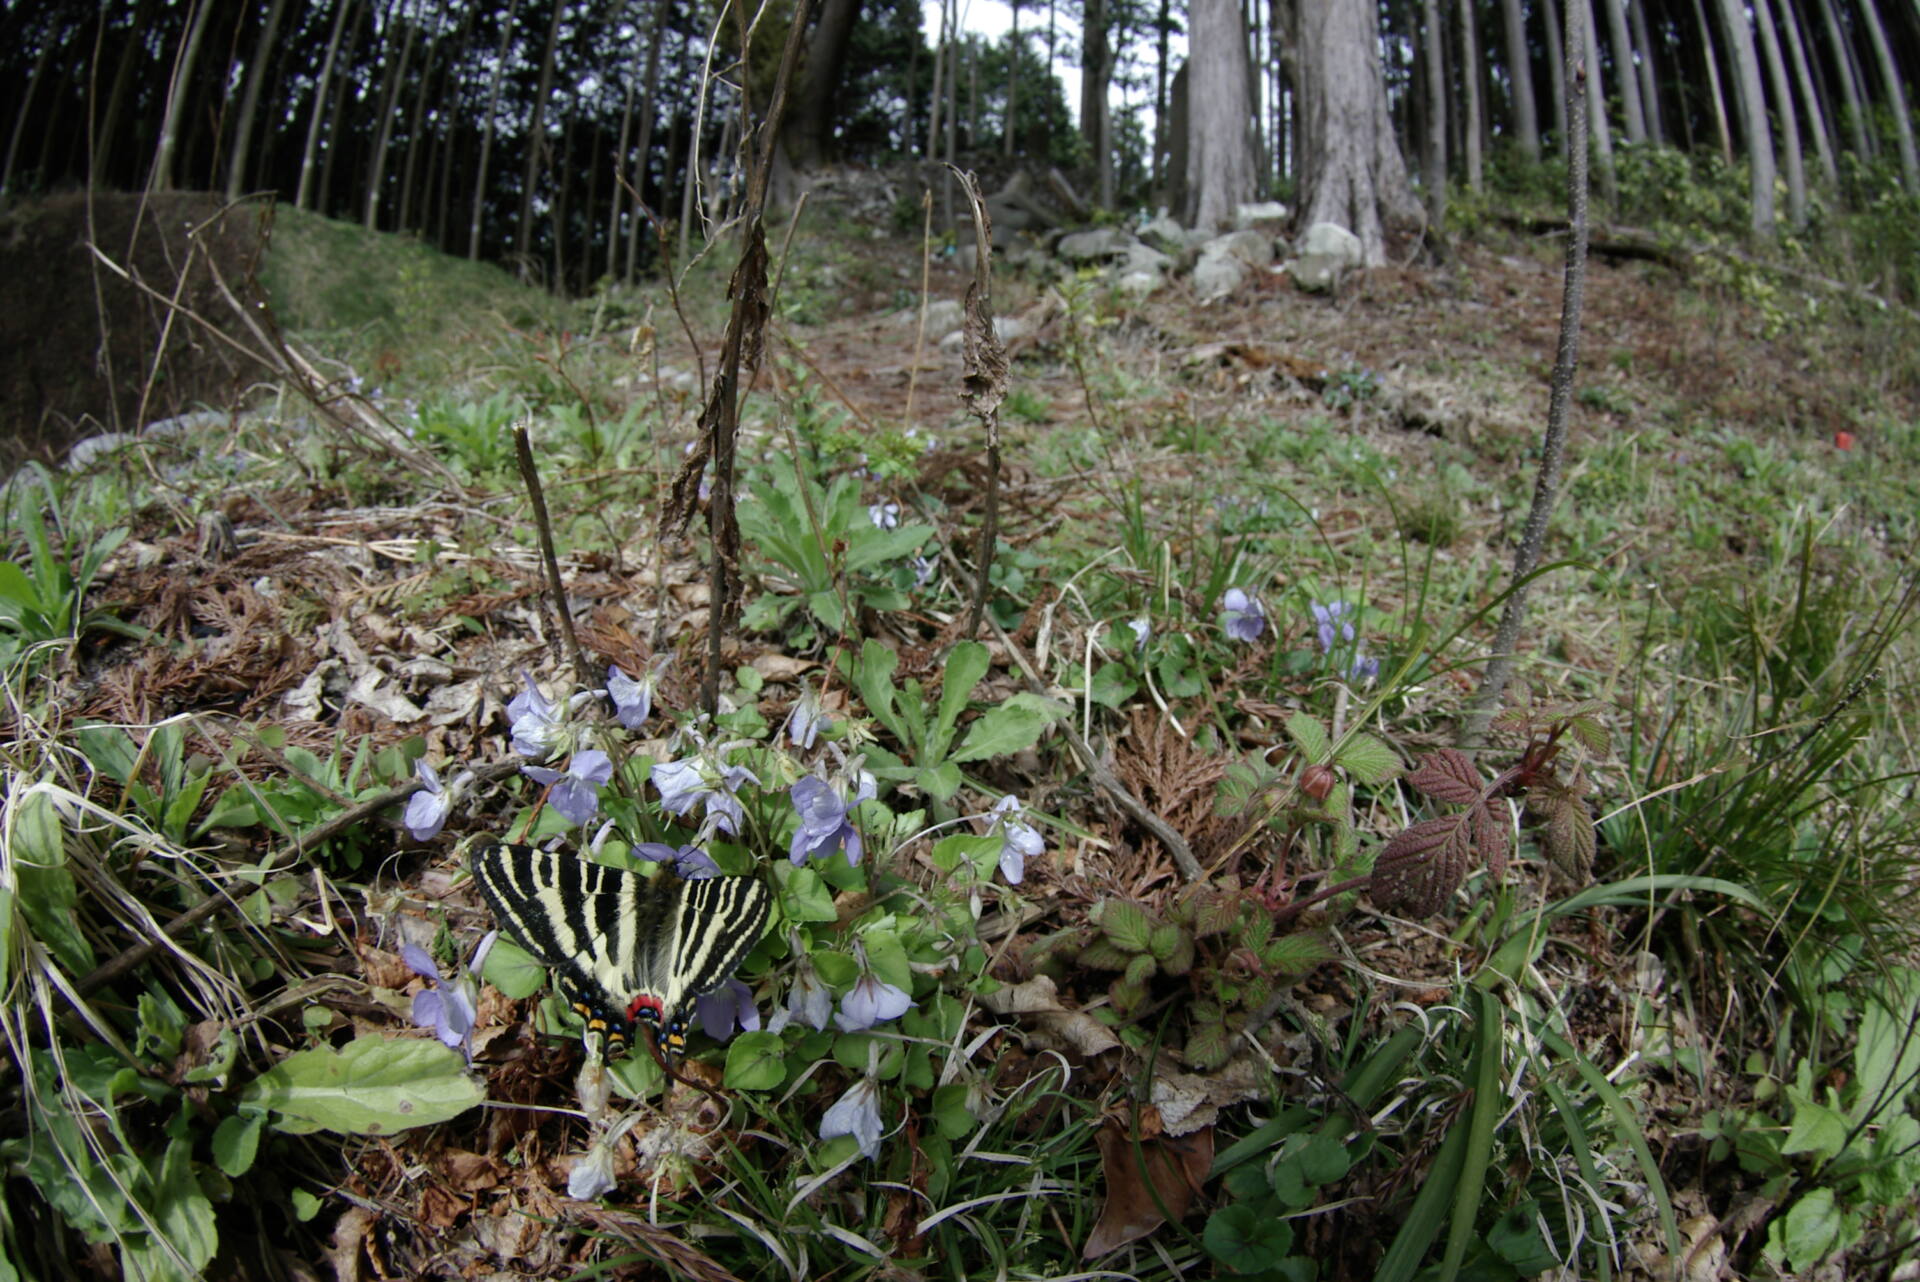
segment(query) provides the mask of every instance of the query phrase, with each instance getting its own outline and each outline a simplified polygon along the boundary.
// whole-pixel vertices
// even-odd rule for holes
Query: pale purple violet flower
[[[1152,630],[1149,620],[1143,617],[1130,621],[1128,625],[1135,635],[1134,648],[1136,652],[1144,649],[1151,634]]]
[[[834,1017],[835,1024],[843,1032],[857,1032],[872,1028],[875,1024],[898,1018],[914,1005],[908,993],[869,973],[862,976],[840,1002],[840,1008]]]
[[[757,1031],[761,1026],[761,1019],[754,1003],[751,989],[739,979],[730,979],[717,990],[699,997],[696,1002],[696,1015],[703,1030],[716,1041],[727,1041],[737,1027],[740,1031]]]
[[[820,1136],[824,1140],[850,1135],[856,1139],[861,1154],[870,1159],[877,1157],[883,1128],[878,1105],[877,1087],[872,1078],[863,1078],[827,1110],[821,1121]]]
[[[574,825],[585,825],[599,810],[599,788],[611,780],[613,768],[607,753],[599,750],[584,750],[574,754],[565,772],[537,766],[522,766],[523,773],[540,784],[552,786],[550,800],[555,808]]]
[[[1345,601],[1333,601],[1323,605],[1319,603],[1311,603],[1310,608],[1316,621],[1319,644],[1323,653],[1329,653],[1340,639],[1351,643],[1356,637],[1354,626],[1347,618],[1354,613],[1355,606]]]
[[[438,773],[424,758],[416,759],[416,773],[423,786],[410,797],[403,816],[403,824],[415,841],[426,842],[437,836],[442,829],[458,796],[475,777],[471,771],[463,771],[455,777],[450,785],[443,785]]]
[[[627,676],[617,665],[609,665],[607,690],[615,706],[617,720],[622,727],[629,730],[639,730],[650,716],[657,684],[668,661],[663,658],[649,671],[636,678]]]
[[[674,847],[663,843],[638,843],[631,852],[637,857],[653,862],[671,864],[673,873],[684,880],[705,880],[719,875],[719,868],[707,853],[695,846]]]
[[[817,697],[811,689],[805,689],[795,703],[785,726],[786,732],[794,743],[804,751],[812,750],[820,733],[833,729],[833,723],[821,710]]]
[[[1378,658],[1358,653],[1352,662],[1349,673],[1349,679],[1354,681],[1371,682],[1378,678],[1380,667]]]
[[[744,808],[734,794],[744,782],[761,782],[749,769],[739,766],[713,766],[696,755],[683,761],[659,763],[652,767],[651,780],[660,793],[662,807],[676,816],[684,816],[697,804],[704,804],[706,815],[716,828],[735,835],[744,820]]]
[[[507,710],[511,725],[511,745],[515,751],[525,756],[543,759],[551,753],[559,728],[559,707],[541,693],[529,675],[523,671],[524,690],[508,702]]]
[[[498,932],[489,932],[476,949],[468,972],[451,981],[444,981],[438,966],[428,952],[414,944],[404,944],[400,954],[411,970],[430,981],[431,986],[415,993],[410,1015],[416,1026],[432,1029],[443,1044],[463,1051],[471,1058],[470,1041],[475,1021],[477,989],[472,976],[483,964]]]
[[[1263,632],[1265,624],[1264,608],[1259,600],[1239,588],[1229,588],[1221,600],[1223,628],[1230,638],[1244,642],[1256,641]]]
[[[934,578],[937,567],[932,558],[916,555],[909,560],[914,571],[916,587],[924,587]]]
[[[998,867],[1010,884],[1021,884],[1026,860],[1044,853],[1044,840],[1035,828],[1023,821],[1024,813],[1017,794],[1007,794],[993,807],[994,827],[1003,838]]]
[[[889,531],[897,529],[900,525],[901,513],[900,505],[892,500],[869,505],[868,512],[871,524],[880,530]]]
[[[831,992],[810,967],[802,965],[789,992],[786,1007],[777,1017],[783,1024],[797,1018],[817,1031],[824,1031],[832,1018],[834,1002]]]
[[[791,786],[790,797],[800,820],[790,845],[790,860],[797,867],[811,859],[824,859],[844,848],[849,864],[858,865],[863,855],[862,838],[848,816],[851,809],[874,796],[876,787],[871,776],[864,773],[852,802],[844,800],[833,786],[815,776],[806,776]]]

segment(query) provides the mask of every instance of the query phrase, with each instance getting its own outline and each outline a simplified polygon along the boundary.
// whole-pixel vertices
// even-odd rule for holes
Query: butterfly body
[[[681,1054],[696,999],[723,985],[762,935],[771,909],[772,893],[755,877],[724,877],[687,881],[669,873],[653,876],[589,862],[579,856],[501,843],[479,849],[470,861],[474,878],[500,926],[540,962],[555,970],[563,996],[585,1023],[589,1039],[600,1038],[610,1058],[624,1051],[638,1025],[647,1025],[668,1055]]]

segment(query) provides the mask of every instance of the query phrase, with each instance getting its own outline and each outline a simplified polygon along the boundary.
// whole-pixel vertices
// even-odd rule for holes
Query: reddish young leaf
[[[1406,776],[1407,782],[1419,791],[1436,800],[1459,805],[1471,805],[1479,800],[1485,785],[1476,767],[1463,753],[1451,748],[1442,748],[1425,755],[1415,770]]]
[[[1369,895],[1380,909],[1420,918],[1438,912],[1465,878],[1472,850],[1471,811],[1461,811],[1413,825],[1389,841],[1378,858],[1369,887]]]

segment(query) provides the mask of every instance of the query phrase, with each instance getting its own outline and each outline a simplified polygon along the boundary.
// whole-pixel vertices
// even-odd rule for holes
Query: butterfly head
[[[676,1059],[685,1053],[688,1019],[678,1011],[669,1013],[662,999],[655,994],[643,992],[635,996],[629,1006],[627,1014],[630,1024],[645,1024],[653,1033],[656,1041],[667,1058]]]

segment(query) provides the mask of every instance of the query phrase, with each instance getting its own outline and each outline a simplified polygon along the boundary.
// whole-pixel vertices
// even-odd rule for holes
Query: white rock
[[[1062,238],[1056,247],[1056,255],[1068,261],[1078,263],[1100,262],[1128,253],[1128,247],[1135,239],[1119,227],[1108,227],[1073,233]]]
[[[1188,231],[1163,211],[1140,227],[1139,235],[1143,240],[1158,244],[1161,248],[1179,250],[1187,246]]]
[[[927,305],[926,331],[929,335],[944,334],[954,329],[961,324],[964,318],[964,308],[960,301],[949,298],[931,299]],[[911,331],[916,330],[919,324],[920,309],[916,306],[902,309],[889,315],[888,323],[894,327]]]
[[[1240,230],[1215,237],[1207,242],[1201,249],[1201,258],[1231,256],[1250,266],[1262,268],[1273,260],[1273,238],[1261,232],[1252,230]]]
[[[1238,206],[1235,213],[1234,222],[1236,229],[1256,228],[1275,231],[1279,230],[1278,224],[1284,224],[1291,214],[1287,207],[1278,201],[1244,203]]]
[[[1315,291],[1330,289],[1340,272],[1362,265],[1363,252],[1360,240],[1344,227],[1328,222],[1319,222],[1309,228],[1299,247],[1300,257],[1291,267],[1291,276],[1302,290]]]
[[[1193,268],[1192,280],[1195,292],[1202,302],[1211,302],[1234,293],[1245,283],[1248,273],[1247,265],[1242,259],[1230,253],[1213,254],[1204,252]]]
[[[1115,284],[1122,293],[1138,298],[1143,298],[1157,291],[1165,282],[1161,271],[1151,268],[1130,268],[1121,274]]]

